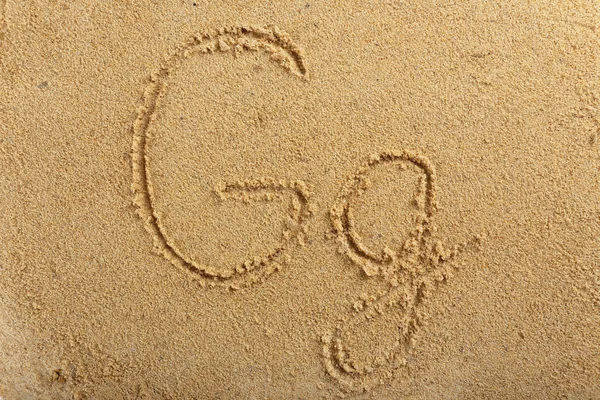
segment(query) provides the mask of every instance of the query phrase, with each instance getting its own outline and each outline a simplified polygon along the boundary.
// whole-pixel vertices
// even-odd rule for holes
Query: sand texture
[[[211,2],[203,0],[132,1],[0,0],[0,399],[413,399],[600,399],[600,101],[599,60],[600,4],[596,1],[343,1]]]

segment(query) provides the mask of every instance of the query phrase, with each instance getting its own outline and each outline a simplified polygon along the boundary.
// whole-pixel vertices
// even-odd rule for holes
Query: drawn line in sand
[[[247,260],[228,271],[219,273],[209,272],[214,276],[219,276],[223,278],[229,278],[234,274],[252,274],[252,281],[269,275],[280,268],[282,263],[287,262],[289,257],[285,252],[294,241],[304,246],[307,232],[306,221],[313,213],[309,200],[310,194],[306,184],[301,181],[290,181],[265,178],[231,183],[222,182],[215,187],[215,192],[222,201],[239,201],[245,203],[261,201],[268,202],[284,199],[284,193],[288,191],[292,193],[292,197],[285,226],[282,233],[282,245],[263,256],[257,256]]]
[[[447,280],[452,274],[452,261],[465,250],[478,246],[484,236],[479,236],[448,249],[441,241],[434,239],[435,228],[433,218],[437,209],[436,196],[436,176],[434,167],[425,156],[410,152],[386,152],[371,157],[348,181],[342,190],[330,212],[331,222],[342,252],[354,263],[362,268],[369,279],[382,278],[389,286],[387,292],[364,296],[355,304],[353,312],[332,331],[322,335],[324,364],[329,375],[336,379],[342,389],[349,391],[366,391],[395,376],[406,364],[405,357],[413,344],[415,334],[419,327],[419,307],[437,283]],[[416,196],[425,198],[420,202],[416,201],[415,206],[419,212],[413,229],[400,249],[385,249],[379,254],[367,247],[355,230],[355,221],[352,211],[352,201],[368,190],[372,190],[367,183],[367,176],[375,166],[396,162],[402,168],[411,167],[420,172],[419,190]],[[368,325],[386,318],[395,321],[395,326],[385,326],[396,337],[387,348],[379,348],[362,359],[356,357],[346,343],[352,336],[353,331],[367,332]],[[377,345],[379,337],[372,337],[373,344]]]
[[[157,212],[154,208],[155,200],[149,165],[150,157],[146,154],[148,128],[155,118],[156,110],[165,91],[169,77],[180,66],[183,61],[191,56],[221,52],[229,52],[236,56],[245,51],[264,51],[270,54],[270,59],[294,75],[302,79],[307,79],[307,71],[302,53],[289,36],[275,27],[242,26],[201,33],[191,38],[168,55],[161,66],[150,78],[150,83],[144,92],[143,104],[139,109],[133,128],[132,162],[134,203],[139,214],[145,222],[145,227],[151,233],[156,250],[174,264],[193,274],[194,277],[202,278],[212,283],[226,283],[232,288],[242,287],[261,281],[280,266],[279,261],[283,260],[290,241],[286,239],[280,247],[261,257],[241,262],[238,266],[224,270],[196,262],[179,250],[165,232]],[[215,190],[223,200],[266,200],[280,197],[282,192],[287,191],[294,193],[291,215],[292,222],[301,226],[310,213],[308,205],[309,194],[304,184],[298,181],[290,182],[265,179],[256,181],[222,185]],[[299,233],[286,230],[283,237],[301,237]]]

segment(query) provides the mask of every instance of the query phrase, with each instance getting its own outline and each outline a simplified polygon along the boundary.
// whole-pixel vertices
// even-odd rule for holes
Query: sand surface
[[[595,1],[280,1],[276,2],[0,0],[0,397],[4,399],[309,399],[326,398],[419,399],[600,399],[600,157],[599,4]]]

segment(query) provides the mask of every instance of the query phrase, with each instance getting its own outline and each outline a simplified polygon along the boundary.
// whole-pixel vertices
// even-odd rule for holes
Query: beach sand
[[[163,2],[0,0],[0,399],[314,399],[321,398],[424,399],[600,399],[600,157],[599,4],[595,1],[346,1],[221,2],[173,0]]]

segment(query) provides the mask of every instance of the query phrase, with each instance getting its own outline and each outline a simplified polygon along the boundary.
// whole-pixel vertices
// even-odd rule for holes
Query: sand
[[[0,0],[0,349],[0,399],[321,399],[600,399],[600,173],[599,4],[595,1],[346,1],[219,2],[172,0],[161,2]]]

